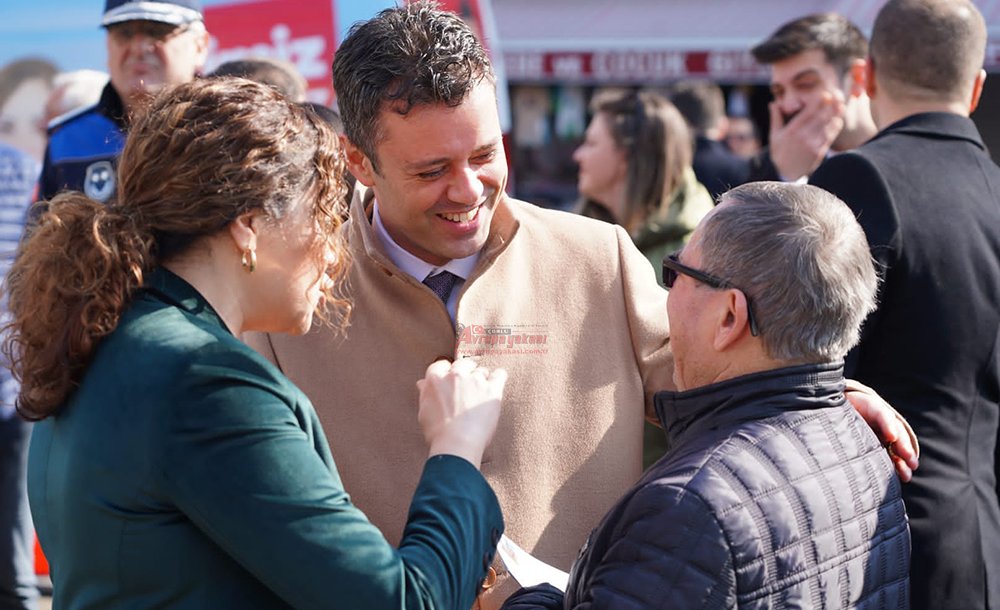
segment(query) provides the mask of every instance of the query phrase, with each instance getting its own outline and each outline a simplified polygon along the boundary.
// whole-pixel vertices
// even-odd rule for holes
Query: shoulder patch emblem
[[[87,167],[84,183],[84,193],[89,197],[102,203],[107,201],[115,190],[115,173],[111,161],[104,160],[93,163]]]

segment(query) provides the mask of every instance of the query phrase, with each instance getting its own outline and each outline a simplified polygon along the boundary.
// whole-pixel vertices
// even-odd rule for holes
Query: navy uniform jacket
[[[90,198],[100,202],[108,202],[115,192],[117,159],[125,143],[126,122],[123,103],[110,82],[105,86],[98,104],[57,118],[49,128],[49,139],[40,180],[38,200],[47,200],[64,190],[82,191]]]
[[[920,468],[902,491],[912,529],[911,598],[913,609],[1000,610],[1000,513],[996,473],[998,430],[1000,426],[1000,169],[991,159],[971,119],[948,113],[915,114],[889,126],[860,148],[828,158],[811,177],[810,182],[836,194],[852,208],[865,231],[874,257],[885,270],[878,311],[866,320],[860,344],[849,355],[845,374],[873,387],[908,419],[921,442]]]
[[[341,608],[348,609],[467,609],[473,604],[503,526],[498,501],[480,473],[464,459],[441,455],[427,460],[397,551],[351,502],[343,488],[323,432],[309,400],[271,364],[231,335],[208,303],[187,282],[161,269],[98,349],[81,385],[58,415],[36,424],[29,456],[29,496],[39,538],[51,564],[55,610],[156,608],[189,609]]]

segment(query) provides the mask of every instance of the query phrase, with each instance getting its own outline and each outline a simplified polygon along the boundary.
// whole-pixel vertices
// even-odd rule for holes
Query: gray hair
[[[842,358],[858,342],[861,323],[875,309],[878,279],[865,235],[848,206],[835,196],[817,187],[773,182],[757,182],[735,188],[722,195],[720,205],[701,224],[699,243],[704,271],[728,280],[744,291],[752,304],[766,353],[775,360],[798,362],[828,362]]]

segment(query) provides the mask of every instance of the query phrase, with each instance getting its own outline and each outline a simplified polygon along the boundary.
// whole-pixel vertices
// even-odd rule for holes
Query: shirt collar
[[[448,271],[459,277],[464,281],[470,277],[480,256],[479,252],[464,258],[450,260],[444,266],[436,266],[426,262],[404,249],[389,235],[380,218],[378,201],[375,200],[372,216],[372,224],[376,236],[391,261],[401,270],[421,282],[429,276],[444,271]]]

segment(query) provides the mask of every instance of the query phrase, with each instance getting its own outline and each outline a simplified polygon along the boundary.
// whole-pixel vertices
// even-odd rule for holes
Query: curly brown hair
[[[22,245],[6,282],[11,318],[2,349],[22,387],[16,407],[28,419],[42,419],[56,413],[80,381],[101,338],[112,332],[148,273],[160,263],[189,252],[200,239],[222,232],[238,216],[257,209],[278,224],[297,201],[310,201],[318,235],[311,253],[323,262],[332,251],[335,261],[327,270],[333,279],[324,296],[328,308],[316,314],[329,325],[343,325],[351,307],[341,292],[349,258],[338,228],[345,213],[344,158],[336,135],[330,127],[271,88],[239,77],[194,81],[165,91],[132,126],[120,159],[118,201],[106,207],[74,191],[56,196]]]

